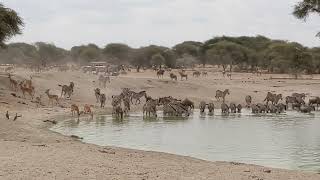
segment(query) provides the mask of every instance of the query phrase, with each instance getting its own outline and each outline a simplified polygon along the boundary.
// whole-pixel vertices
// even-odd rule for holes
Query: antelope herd
[[[146,91],[141,91],[135,92],[128,88],[123,88],[120,94],[111,96],[112,115],[121,119],[125,116],[128,116],[132,105],[139,106],[143,101],[142,108],[143,116],[153,117],[157,117],[157,109],[161,106],[164,116],[189,116],[193,111],[195,107],[194,102],[187,98],[185,99],[180,99],[169,96],[154,98],[148,95]],[[268,92],[263,102],[255,103],[254,105],[252,96],[248,95],[244,97],[244,108],[251,109],[252,113],[282,113],[289,109],[296,110],[303,113],[309,113],[318,109],[320,102],[320,97],[311,98],[307,104],[305,100],[307,94],[301,93],[294,93],[291,95],[284,98],[282,94],[275,94],[271,92]],[[232,102],[227,105],[226,100],[231,93],[229,89],[225,89],[223,90],[216,90],[214,98],[215,98],[216,102],[219,102],[222,114],[241,113],[243,108],[242,104],[236,104]],[[9,72],[8,77],[10,83],[10,87],[13,91],[17,91],[20,89],[24,99],[26,94],[32,99],[35,97],[35,88],[32,82],[32,77],[19,81],[14,79]],[[94,95],[97,103],[99,103],[100,108],[104,108],[106,104],[107,100],[106,94],[102,93],[100,88],[106,88],[106,82],[110,83],[110,76],[105,74],[98,77],[98,88],[94,88]],[[89,114],[93,118],[93,105],[85,104],[82,112],[77,105],[72,103],[71,108],[71,112],[72,116],[76,115],[79,119],[80,114]],[[75,84],[71,81],[68,85],[58,85],[61,89],[60,99],[62,97],[71,99],[71,97],[74,93]],[[198,107],[201,114],[204,114],[208,108],[208,115],[212,115],[214,112],[216,107],[212,99],[208,103],[202,100],[200,102]],[[170,69],[154,69],[158,79],[163,78],[166,71],[170,72],[169,76],[172,81],[177,81],[178,79],[177,75]],[[58,95],[50,93],[50,89],[48,89],[44,92],[47,96],[49,101],[49,105],[58,105],[60,104]],[[192,77],[197,78],[209,76],[207,71],[193,71]],[[178,72],[180,76],[180,80],[188,80],[188,75],[185,70],[181,69]],[[39,105],[42,105],[41,96],[36,98],[35,102]],[[231,79],[231,72],[228,72],[227,77]],[[226,72],[224,71],[222,73],[225,77]]]

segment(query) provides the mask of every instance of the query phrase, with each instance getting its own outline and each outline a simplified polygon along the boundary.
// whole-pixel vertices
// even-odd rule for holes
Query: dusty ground
[[[268,168],[259,166],[225,162],[209,162],[187,157],[155,152],[149,152],[112,147],[101,147],[83,143],[77,140],[57,134],[48,130],[52,123],[42,121],[49,120],[59,120],[70,116],[70,104],[75,103],[81,106],[85,104],[95,104],[95,98],[93,92],[95,87],[94,82],[98,76],[85,74],[78,72],[47,72],[38,74],[17,70],[14,74],[14,79],[28,78],[32,74],[37,96],[42,95],[43,102],[46,106],[38,108],[30,100],[29,95],[26,99],[14,97],[10,95],[9,81],[6,74],[0,74],[0,134],[0,179],[171,179],[194,179],[245,180],[249,179],[256,180],[294,179],[301,180],[320,180],[320,175],[316,174]],[[229,88],[232,93],[227,98],[227,102],[244,103],[244,95],[252,95],[254,103],[262,101],[269,90],[289,95],[293,92],[307,92],[309,97],[320,95],[320,80],[294,80],[276,79],[270,80],[270,75],[264,75],[257,77],[251,74],[233,74],[233,80],[224,79],[221,74],[210,68],[209,77],[193,78],[189,71],[189,81],[170,81],[167,73],[163,79],[158,80],[152,71],[141,73],[131,73],[113,78],[107,89],[102,90],[107,94],[108,100],[106,109],[95,108],[95,112],[101,111],[110,112],[110,100],[112,94],[119,94],[121,88],[128,87],[136,91],[146,90],[148,94],[154,97],[166,96],[170,95],[179,98],[189,98],[197,103],[201,100],[213,101],[218,108],[220,104],[214,100],[215,90]],[[48,98],[43,92],[47,89],[51,89],[51,94],[60,94],[61,89],[57,84],[67,84],[71,81],[75,82],[76,88],[72,100],[61,99],[61,107],[48,106]],[[23,116],[16,121],[11,120],[16,112]],[[5,113],[8,109],[11,116],[10,120],[5,119]],[[137,106],[133,110],[139,110],[142,106]],[[271,75],[275,77],[285,77],[282,75]],[[17,92],[20,97],[22,92]],[[320,77],[312,77],[316,79]]]

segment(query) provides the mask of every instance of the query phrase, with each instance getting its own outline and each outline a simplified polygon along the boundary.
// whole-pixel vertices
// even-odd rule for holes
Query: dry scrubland
[[[95,99],[93,91],[95,87],[93,81],[97,80],[97,76],[75,72],[46,72],[39,74],[35,74],[18,69],[14,74],[14,79],[28,78],[32,74],[37,96],[42,93],[43,104],[47,105],[39,108],[28,99],[17,98],[10,95],[9,81],[6,74],[0,74],[0,109],[2,114],[0,118],[0,179],[194,179],[245,180],[249,179],[258,180],[292,179],[303,180],[320,180],[320,175],[311,173],[275,169],[252,165],[224,162],[210,162],[187,157],[155,152],[150,152],[111,147],[102,147],[83,143],[70,137],[66,137],[48,130],[52,123],[42,121],[49,120],[54,120],[58,121],[70,117],[70,103],[77,103],[81,108],[83,104],[95,104]],[[233,74],[232,80],[225,79],[216,70],[210,69],[208,77],[194,78],[189,71],[189,81],[170,81],[168,72],[163,79],[157,79],[154,71],[139,73],[133,72],[113,78],[107,88],[102,90],[107,96],[107,105],[106,109],[94,108],[95,113],[102,112],[110,112],[110,105],[111,95],[120,93],[121,88],[128,87],[136,91],[146,90],[148,94],[154,97],[169,96],[180,98],[188,97],[197,104],[202,100],[209,101],[213,100],[217,108],[221,105],[214,100],[215,90],[229,88],[231,93],[226,99],[228,103],[232,102],[244,104],[244,95],[251,95],[254,102],[261,102],[268,91],[274,91],[286,96],[294,92],[305,92],[309,96],[320,96],[320,80],[293,80],[277,79],[270,80],[270,75],[257,76],[250,74]],[[61,88],[57,84],[69,84],[70,80],[75,83],[75,91],[72,100],[61,100],[62,107],[56,107],[48,106],[48,99],[44,91],[50,88],[52,94],[60,94]],[[8,110],[12,117],[17,112],[23,116],[16,121],[7,120],[4,113]],[[133,110],[141,110],[141,106],[136,106]],[[286,75],[271,75],[275,77],[283,77]],[[314,79],[320,79],[320,77],[314,76]],[[17,94],[21,96],[21,91]]]

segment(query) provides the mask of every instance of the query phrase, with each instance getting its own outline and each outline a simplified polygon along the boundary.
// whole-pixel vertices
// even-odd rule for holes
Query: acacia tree
[[[112,43],[107,45],[106,45],[104,49],[102,51],[105,56],[118,59],[119,60],[122,62],[127,61],[129,61],[130,55],[132,52],[132,48],[125,44],[117,43]]]
[[[161,64],[162,66],[165,62],[165,58],[160,54],[158,53],[154,55],[151,57],[151,59],[150,63],[153,65],[160,66],[161,68]]]
[[[220,65],[222,65],[224,72],[226,69],[227,65],[229,65],[231,72],[232,66],[233,65],[240,65],[248,60],[248,53],[246,48],[238,44],[232,42],[226,41],[222,41],[212,45],[210,49],[206,51],[206,56],[205,54],[206,62],[213,64]]]
[[[73,59],[73,60],[77,61],[81,63],[85,63],[96,60],[100,59],[101,55],[101,50],[97,45],[93,44],[87,44],[89,45],[76,46],[72,47],[70,53]]]
[[[42,66],[48,66],[46,65],[52,63],[56,63],[59,61],[63,59],[68,55],[68,51],[65,50],[61,48],[57,47],[53,44],[46,43],[42,42],[37,42],[36,41],[35,46],[38,52]]]
[[[293,14],[296,18],[306,20],[309,15],[314,13],[320,15],[320,1],[318,0],[304,0],[302,1],[297,3],[294,8]],[[320,37],[320,32],[318,32],[316,36]]]
[[[22,18],[18,16],[18,14],[13,10],[9,8],[7,8],[2,4],[0,2],[0,46],[4,47],[6,45],[3,43],[15,35],[20,34],[21,34],[21,28],[22,28],[24,24]]]

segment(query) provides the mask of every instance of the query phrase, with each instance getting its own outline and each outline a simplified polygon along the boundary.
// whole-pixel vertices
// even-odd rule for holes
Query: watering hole
[[[316,112],[311,114],[303,114],[293,111],[289,111],[283,114],[271,114],[253,115],[249,111],[245,111],[241,114],[231,114],[227,116],[221,115],[219,110],[213,116],[205,115],[200,115],[199,110],[194,110],[196,111],[187,118],[175,117],[163,117],[160,111],[157,118],[143,118],[142,113],[131,113],[130,116],[120,120],[114,118],[110,115],[104,115],[98,116],[93,119],[81,119],[78,123],[76,119],[67,119],[60,122],[50,129],[65,135],[76,135],[83,138],[84,142],[105,146],[114,146],[135,149],[164,152],[193,157],[213,161],[230,161],[261,165],[269,167],[320,172],[320,112]]]

